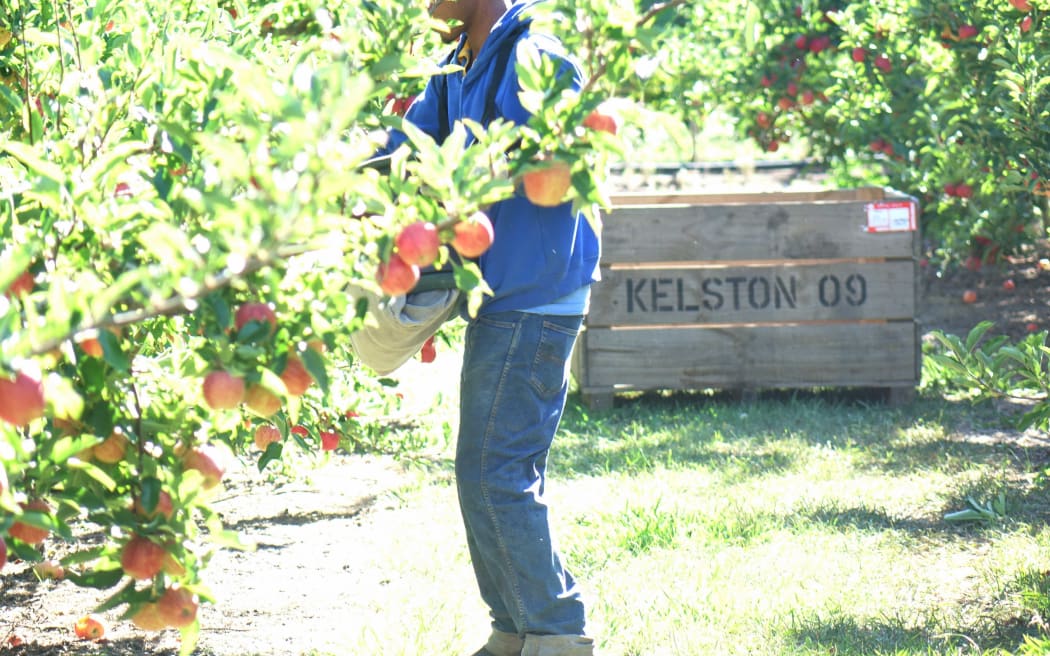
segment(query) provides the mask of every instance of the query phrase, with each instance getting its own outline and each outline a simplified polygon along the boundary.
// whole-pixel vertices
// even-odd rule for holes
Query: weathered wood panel
[[[629,326],[633,325],[780,322],[829,320],[912,319],[915,314],[915,276],[913,260],[894,260],[878,263],[837,262],[794,266],[746,266],[678,268],[602,269],[603,279],[592,289],[592,306],[587,322],[589,326]]]
[[[736,260],[754,260],[870,258],[912,257],[915,253],[915,233],[910,231],[872,233],[867,231],[866,202],[819,202],[815,203],[772,203],[749,205],[690,205],[617,207],[603,217],[603,262],[607,264]]]
[[[887,198],[886,191],[880,187],[865,187],[854,189],[846,189],[753,193],[703,193],[669,192],[656,193],[646,192],[627,192],[610,195],[611,204],[615,207],[634,205],[660,205],[679,204],[698,205],[729,204],[733,203],[762,204],[778,202],[856,201],[875,201]]]
[[[771,326],[736,326],[725,328],[672,328],[623,330],[588,327],[582,340],[586,350],[577,360],[576,377],[585,393],[619,390],[847,386],[881,387],[912,386],[918,379],[917,325],[913,322],[847,323]]]

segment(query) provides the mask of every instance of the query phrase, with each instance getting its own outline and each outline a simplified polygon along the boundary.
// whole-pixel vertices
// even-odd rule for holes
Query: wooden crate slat
[[[874,233],[865,231],[867,202],[770,203],[749,205],[690,205],[618,207],[603,217],[602,258],[604,264],[730,260],[768,260],[828,258],[876,258],[911,257],[914,253],[915,233],[910,231]]]
[[[644,192],[629,192],[612,194],[610,198],[612,206],[685,204],[689,205],[708,204],[728,204],[735,203],[760,204],[778,202],[856,201],[871,201],[882,200],[888,197],[887,191],[880,187],[864,187],[855,189],[814,190],[785,192],[743,193],[699,193],[677,192],[654,193]]]
[[[918,380],[918,351],[915,347],[917,326],[914,322],[889,322],[885,323],[850,323],[778,326],[744,326],[714,329],[691,327],[677,329],[627,330],[588,327],[584,341],[586,352],[577,362],[576,376],[584,390],[702,389],[707,388],[759,388],[837,386],[894,387],[915,385]]]
[[[587,322],[589,326],[618,326],[672,324],[712,324],[830,320],[913,319],[915,312],[914,263],[911,259],[871,263],[842,262],[811,264],[803,266],[740,266],[720,268],[684,268],[602,269],[603,280],[593,286],[591,309]]]

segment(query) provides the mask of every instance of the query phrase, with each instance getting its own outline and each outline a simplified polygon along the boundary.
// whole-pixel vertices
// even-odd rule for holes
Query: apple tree
[[[347,450],[408,448],[370,419],[390,403],[389,383],[355,361],[347,336],[367,322],[369,303],[346,292],[352,285],[382,296],[409,290],[425,263],[449,267],[475,309],[487,289],[473,258],[492,240],[483,208],[514,193],[540,194],[538,202],[571,201],[597,225],[604,200],[602,179],[608,159],[621,151],[604,76],[652,53],[661,12],[679,1],[642,7],[610,0],[554,4],[539,21],[580,23],[598,61],[580,92],[555,82],[551,62],[529,51],[517,62],[524,103],[535,115],[527,126],[458,124],[442,146],[401,121],[407,99],[437,72],[441,53],[423,2],[168,2],[140,0],[59,3],[12,1],[0,13],[0,428],[0,554],[40,563],[62,542],[61,572],[74,583],[113,591],[101,608],[118,608],[141,629],[179,628],[187,654],[196,640],[198,604],[211,599],[204,569],[216,548],[243,546],[210,506],[233,459],[253,458],[259,467],[288,461],[289,448],[312,456],[341,447]],[[388,175],[367,165],[391,128],[404,128],[412,147],[395,152]],[[101,528],[102,541],[80,542],[84,525]],[[452,261],[450,248],[469,258]]]
[[[802,139],[817,158],[830,162],[840,184],[876,183],[893,186],[920,199],[925,234],[941,244],[941,259],[960,260],[973,256],[972,269],[1045,235],[1050,226],[1047,195],[1050,190],[1050,35],[1046,22],[1049,6],[1040,0],[982,0],[963,4],[904,0],[876,3],[818,0],[795,2],[752,0],[752,23],[743,32],[746,56],[729,60],[723,74],[733,92],[726,100],[738,119],[741,132],[773,151],[780,142]]]

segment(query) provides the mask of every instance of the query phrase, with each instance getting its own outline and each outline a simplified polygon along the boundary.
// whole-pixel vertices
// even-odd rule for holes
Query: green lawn
[[[560,543],[591,604],[591,627],[604,655],[876,655],[1044,653],[1035,639],[1047,635],[1043,619],[1050,609],[1050,531],[1046,526],[1050,445],[1045,436],[1012,432],[993,409],[925,394],[912,406],[894,410],[851,394],[831,391],[823,393],[772,394],[744,404],[719,395],[640,395],[620,399],[614,410],[595,414],[572,400],[552,457],[549,492]],[[406,609],[403,637],[383,653],[465,653],[483,627],[460,537],[450,470],[451,442],[441,454],[430,459],[416,486],[400,491],[393,517],[377,518],[389,534],[381,558],[394,558],[404,586],[384,589],[385,605]],[[1006,515],[978,524],[945,522],[944,514],[966,508],[968,495],[981,502],[1002,493],[1006,501]],[[447,438],[447,420],[436,409],[432,417]],[[435,558],[453,564],[447,572],[433,572]],[[432,530],[407,532],[423,516]]]

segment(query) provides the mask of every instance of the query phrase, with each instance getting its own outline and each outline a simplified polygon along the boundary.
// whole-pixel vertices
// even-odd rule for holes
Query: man
[[[598,279],[599,240],[583,216],[573,213],[570,202],[553,208],[535,206],[520,193],[485,210],[494,225],[494,244],[477,262],[494,295],[484,300],[476,317],[468,318],[461,378],[460,422],[455,467],[457,487],[470,555],[482,598],[491,610],[492,633],[486,645],[473,656],[581,656],[594,654],[593,639],[584,636],[585,612],[575,580],[565,568],[552,540],[544,491],[547,456],[565,405],[570,355],[589,302],[590,284]],[[580,86],[580,70],[561,52],[557,39],[531,31],[527,12],[541,0],[436,0],[429,5],[432,17],[452,23],[443,38],[455,46],[455,58],[465,69],[432,79],[404,118],[439,140],[445,137],[456,120],[490,121],[499,117],[522,124],[530,117],[519,101],[513,47],[526,39]],[[388,151],[404,141],[404,134],[393,134]],[[486,116],[494,101],[498,116]]]

